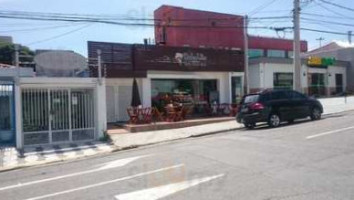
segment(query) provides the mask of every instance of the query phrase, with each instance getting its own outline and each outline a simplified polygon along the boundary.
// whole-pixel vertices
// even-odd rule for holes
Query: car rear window
[[[258,101],[259,99],[259,95],[248,95],[250,96],[246,96],[243,102],[245,104],[254,103]]]

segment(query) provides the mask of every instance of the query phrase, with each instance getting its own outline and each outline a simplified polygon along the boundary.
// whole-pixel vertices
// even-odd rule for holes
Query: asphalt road
[[[216,200],[221,199],[271,200],[280,199],[354,199],[354,111],[342,114],[333,115],[316,122],[304,121],[274,129],[260,127],[254,130],[241,130],[197,138],[193,138],[116,153],[103,157],[99,157],[70,162],[6,172],[0,174],[0,200],[25,199],[104,199],[137,200],[171,199],[175,200],[208,199]]]

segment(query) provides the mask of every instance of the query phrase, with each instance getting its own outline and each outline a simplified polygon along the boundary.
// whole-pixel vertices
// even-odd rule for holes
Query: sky
[[[153,11],[162,5],[168,5],[179,6],[187,8],[239,15],[250,15],[251,18],[273,16],[292,16],[291,11],[293,7],[293,0],[178,0],[73,0],[0,0],[0,11],[19,11],[73,14],[102,15],[113,15],[119,17],[146,18],[153,18]],[[17,43],[28,46],[33,50],[40,49],[50,49],[73,50],[87,57],[87,41],[96,41],[130,43],[142,43],[144,38],[154,38],[154,31],[152,27],[132,27],[91,23],[84,23],[36,21],[13,19],[6,19],[0,18],[0,35],[12,36],[15,43]],[[302,0],[302,12],[305,13],[302,17],[325,21],[323,22],[302,20],[301,27],[330,31],[341,32],[345,33],[354,29],[353,19],[347,19],[353,16],[354,12],[334,7],[324,3],[319,0]],[[301,40],[307,40],[309,44],[309,49],[319,48],[319,43],[318,38],[323,37],[322,45],[335,40],[346,41],[348,37],[344,35],[338,35],[301,31]],[[272,26],[277,27],[292,26],[292,19],[284,18],[286,19],[268,20],[252,20],[249,26]],[[272,30],[249,30],[250,34],[254,35],[287,38],[290,39],[294,36],[292,32],[279,32],[278,34]],[[354,8],[354,0],[328,0],[347,7]],[[337,23],[347,23],[346,27]],[[325,16],[313,16],[316,14]]]

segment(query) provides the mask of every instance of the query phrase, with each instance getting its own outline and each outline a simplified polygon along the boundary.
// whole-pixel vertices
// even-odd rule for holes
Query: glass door
[[[232,103],[237,103],[237,104],[241,101],[243,93],[243,89],[242,78],[241,76],[237,76],[235,77],[231,77],[231,87]]]
[[[321,96],[325,96],[326,94],[325,76],[325,74],[319,73],[311,73],[309,77],[310,79],[309,84],[310,82],[309,91],[309,95]]]
[[[343,91],[343,74],[337,74],[335,75],[336,89],[336,94],[340,94],[343,93],[344,89]]]

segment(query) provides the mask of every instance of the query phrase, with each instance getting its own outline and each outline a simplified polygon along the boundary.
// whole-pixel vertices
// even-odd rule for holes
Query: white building
[[[348,62],[340,61],[335,61],[334,65],[324,66],[326,65],[314,66],[310,66],[307,64],[307,60],[302,60],[301,81],[304,93],[311,95],[326,96],[337,95],[341,94],[347,90],[347,68],[350,64]],[[263,89],[275,88],[284,89],[292,89],[294,80],[293,77],[293,73],[294,69],[292,59],[282,58],[258,58],[256,59],[251,59],[249,69],[250,75],[250,87],[252,93]]]
[[[35,77],[32,68],[19,68],[12,66],[0,64],[0,145],[6,144],[15,146],[20,149],[26,146],[32,146],[78,142],[97,140],[103,137],[106,130],[106,88],[104,80],[100,81],[96,78],[83,78],[53,77],[49,78],[45,77]]]
[[[347,69],[347,76],[351,78],[354,74],[354,44],[351,44],[347,42],[335,41],[316,49],[315,49],[304,54],[303,56],[308,57],[312,56],[325,57],[332,57],[338,60],[344,61],[348,61],[350,64]],[[347,81],[347,88],[348,92],[353,93],[354,93],[354,79],[348,78]]]

